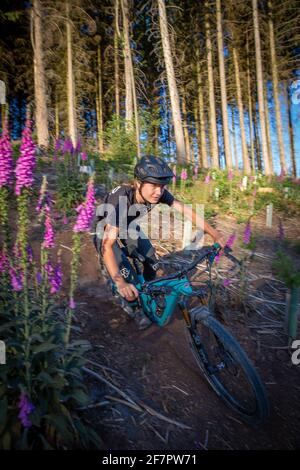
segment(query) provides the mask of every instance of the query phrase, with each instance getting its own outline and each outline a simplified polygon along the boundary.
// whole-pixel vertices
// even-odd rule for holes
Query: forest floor
[[[218,309],[226,326],[244,347],[265,383],[271,406],[270,418],[262,427],[253,428],[241,422],[240,418],[225,406],[206,382],[190,352],[184,329],[184,322],[178,310],[169,324],[162,328],[155,325],[141,332],[121,308],[113,302],[113,297],[101,275],[95,250],[90,237],[84,239],[76,300],[77,307],[74,319],[73,335],[75,339],[88,339],[92,346],[87,367],[100,375],[102,382],[86,374],[86,378],[93,403],[92,407],[84,412],[86,418],[98,432],[108,449],[182,449],[186,450],[205,449],[300,449],[300,366],[291,365],[291,352],[287,347],[287,339],[283,329],[285,290],[281,282],[274,278],[270,266],[275,256],[277,229],[266,229],[263,215],[254,218],[252,225],[254,231],[258,234],[255,254],[248,263],[250,289],[248,293],[249,300],[238,308],[227,309],[219,298]],[[57,241],[63,248],[62,262],[66,274],[71,258],[70,247],[72,233],[68,227],[61,226]],[[242,229],[231,217],[219,216],[214,219],[214,225],[228,235],[235,230],[241,233]],[[299,240],[300,229],[295,219],[284,220],[285,232],[290,239]],[[163,243],[157,246],[158,254],[166,251]],[[66,276],[63,284],[69,285]]]

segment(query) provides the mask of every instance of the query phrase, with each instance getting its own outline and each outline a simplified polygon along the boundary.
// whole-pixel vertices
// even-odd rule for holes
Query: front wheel
[[[252,364],[247,355],[235,338],[212,316],[206,307],[193,309],[190,313],[192,322],[192,326],[187,328],[190,346],[198,365],[204,374],[209,383],[221,399],[231,408],[240,414],[241,418],[248,423],[254,425],[261,424],[267,417],[269,413],[269,406],[264,387],[258,373]]]

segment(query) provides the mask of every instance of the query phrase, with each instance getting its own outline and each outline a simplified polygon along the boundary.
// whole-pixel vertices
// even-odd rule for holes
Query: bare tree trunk
[[[104,150],[103,131],[103,102],[102,79],[102,69],[101,50],[101,46],[99,43],[97,50],[97,57],[98,79],[97,87],[98,93],[97,92],[98,97],[98,107],[97,118],[98,138],[98,142],[99,150],[100,154],[103,154]]]
[[[257,163],[257,167],[259,171],[262,171],[262,164],[261,153],[259,137],[258,126],[257,117],[257,113],[255,107],[255,102],[253,108],[254,109],[253,116],[254,139],[256,154]]]
[[[197,74],[197,80],[198,102],[199,118],[200,130],[199,128],[200,136],[200,141],[201,153],[200,151],[202,159],[202,165],[204,168],[208,168],[208,161],[206,143],[206,130],[205,121],[204,106],[203,91],[202,82],[201,69],[199,59],[199,51],[197,51],[197,62],[196,66]]]
[[[232,160],[230,144],[228,119],[227,104],[226,77],[225,74],[224,53],[223,36],[222,25],[221,4],[221,0],[216,0],[217,29],[218,54],[219,62],[220,83],[221,89],[221,102],[222,114],[223,130],[224,142],[226,165],[228,168],[232,168]]]
[[[293,175],[296,179],[297,175],[296,159],[295,152],[294,136],[293,127],[292,117],[291,100],[291,96],[290,89],[287,81],[284,88],[284,92],[287,108],[288,120],[289,142],[290,148],[290,152],[292,168]]]
[[[253,12],[254,33],[255,43],[256,68],[257,80],[258,103],[259,107],[259,113],[261,134],[262,152],[263,159],[264,163],[264,170],[266,175],[271,175],[272,173],[268,151],[266,121],[264,101],[264,93],[263,88],[264,84],[263,77],[262,65],[261,50],[260,39],[259,24],[258,13],[257,0],[252,0]]]
[[[40,0],[34,0],[33,4],[31,20],[34,32],[32,35],[33,57],[34,67],[34,80],[35,102],[35,108],[36,124],[38,145],[43,146],[47,148],[49,144],[48,115],[46,89],[45,75],[43,53],[42,28],[42,13]]]
[[[59,106],[58,99],[58,95],[56,92],[55,97],[55,134],[57,140],[59,137]]]
[[[273,163],[272,154],[272,149],[271,140],[270,127],[269,110],[268,106],[267,89],[268,88],[264,87],[264,104],[265,110],[266,128],[267,142],[270,165],[271,171],[272,169],[272,161]]]
[[[133,120],[133,99],[132,92],[131,73],[130,60],[131,56],[129,34],[129,28],[128,11],[127,0],[121,0],[123,23],[124,45],[124,63],[125,73],[124,71],[125,77],[125,118],[128,123],[127,127],[128,129]]]
[[[184,137],[181,116],[179,96],[175,76],[172,58],[170,43],[167,20],[165,4],[164,0],[157,0],[159,11],[159,19],[163,50],[165,64],[167,76],[168,86],[171,103],[171,107],[173,122],[175,136],[177,157],[177,162],[183,164],[186,160],[186,151],[184,141]]]
[[[205,5],[206,12],[205,15],[205,21],[206,43],[207,58],[208,76],[209,102],[210,131],[210,142],[211,160],[211,164],[213,168],[219,168],[218,141],[217,137],[216,116],[215,102],[214,87],[213,66],[212,59],[212,48],[211,39],[210,24],[208,12],[208,3],[206,0]]]
[[[71,23],[69,17],[70,7],[69,0],[66,0],[65,4],[66,6],[66,23],[67,45],[67,92],[68,114],[68,129],[69,135],[72,141],[73,146],[75,147],[77,142],[77,132],[76,117],[75,94],[75,90],[73,69],[72,52],[72,42]]]
[[[238,158],[236,140],[235,124],[234,113],[234,107],[232,104],[231,109],[231,120],[232,134],[233,146],[234,152],[234,156],[235,168],[238,169]]]
[[[246,139],[244,119],[244,110],[242,98],[239,63],[237,51],[235,47],[233,47],[233,57],[235,73],[235,77],[237,97],[237,102],[239,113],[239,120],[241,136],[242,145],[242,149],[243,163],[244,171],[247,175],[251,173],[251,169],[249,159],[247,144]]]
[[[137,104],[137,100],[133,65],[130,45],[129,22],[129,15],[128,0],[121,0],[121,4],[123,17],[124,39],[125,47],[125,64],[126,86],[126,99],[127,97],[127,92],[129,92],[129,84],[131,89],[130,99],[128,100],[131,107],[131,111],[128,104],[128,111],[126,103],[126,114],[129,110],[132,118],[132,111],[134,111],[135,125],[136,142],[137,150],[137,154],[138,160],[141,156],[140,147],[140,137],[139,120]],[[127,120],[127,114],[126,117]]]
[[[203,164],[201,150],[201,144],[200,127],[199,118],[198,101],[196,98],[194,101],[193,112],[194,110],[194,119],[196,134],[198,154],[198,163],[200,167],[203,167]]]
[[[186,155],[187,162],[191,162],[190,147],[189,138],[188,125],[187,116],[186,101],[185,92],[183,88],[182,88],[181,92],[182,100],[182,111],[183,125],[184,139],[185,143]]]
[[[247,37],[247,47],[246,45],[247,51],[247,83],[248,101],[248,105],[249,127],[250,146],[251,150],[251,164],[252,170],[255,170],[255,156],[253,128],[253,116],[252,105],[251,84],[250,67],[249,60],[248,39]]]
[[[120,98],[119,77],[119,66],[118,43],[118,39],[120,35],[119,28],[119,1],[115,0],[115,18],[114,41],[114,65],[115,87],[115,112],[118,118],[120,117]]]
[[[274,28],[272,14],[272,2],[270,1],[268,2],[269,14],[269,28],[271,60],[273,92],[273,95],[275,107],[276,123],[280,162],[282,170],[286,172],[287,170],[284,149],[283,135],[280,110],[279,93],[278,79],[277,60],[275,46],[275,41]]]

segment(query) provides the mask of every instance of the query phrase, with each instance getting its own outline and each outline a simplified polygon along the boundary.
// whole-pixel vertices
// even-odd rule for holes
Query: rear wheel
[[[255,425],[261,424],[267,417],[269,413],[269,407],[264,386],[257,372],[245,352],[234,337],[212,316],[206,307],[192,309],[190,312],[192,322],[192,326],[187,328],[189,341],[191,349],[199,367],[214,390],[225,402],[228,406],[240,414],[241,418],[250,424]]]

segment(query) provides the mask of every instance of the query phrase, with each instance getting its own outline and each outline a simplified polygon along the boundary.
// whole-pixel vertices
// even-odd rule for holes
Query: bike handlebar
[[[183,277],[185,275],[190,271],[196,267],[203,259],[207,258],[211,264],[212,264],[217,255],[222,251],[221,247],[217,242],[211,246],[206,248],[204,252],[201,253],[201,255],[187,267],[180,271],[174,274],[169,275],[159,278],[159,281],[166,280],[170,280]],[[233,262],[240,265],[242,263],[238,259],[231,255],[232,250],[228,247],[226,245],[223,249],[225,256]],[[157,282],[157,278],[153,280],[146,283],[145,288]]]

